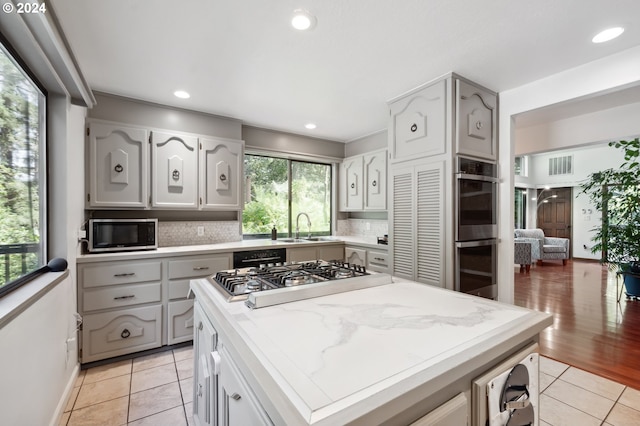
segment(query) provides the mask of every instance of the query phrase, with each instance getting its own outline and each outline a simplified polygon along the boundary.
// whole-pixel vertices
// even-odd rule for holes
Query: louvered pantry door
[[[392,200],[391,241],[393,268],[393,275],[403,278],[414,280],[414,266],[415,262],[414,257],[415,250],[414,227],[414,205],[413,201],[414,187],[414,172],[413,168],[404,168],[399,170],[397,169],[392,170]]]
[[[444,196],[446,192],[444,174],[444,162],[440,162],[418,167],[415,174],[417,190],[416,195],[416,232],[417,236],[416,259],[417,270],[415,280],[428,284],[441,287],[446,287],[444,280],[445,249],[446,243],[444,230],[445,226],[445,200]]]

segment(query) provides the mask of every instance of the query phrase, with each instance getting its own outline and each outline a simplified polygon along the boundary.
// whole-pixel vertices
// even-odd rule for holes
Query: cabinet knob
[[[230,395],[231,398],[237,401],[237,400],[241,399],[241,396],[237,393],[232,393],[234,394]]]
[[[129,330],[128,329],[124,329],[121,334],[121,337],[124,339],[129,338],[131,334]]]
[[[226,182],[227,178],[225,174],[221,174],[219,177],[220,181],[224,182],[225,180]]]
[[[375,187],[377,186],[377,181],[375,180],[372,181],[372,186]]]
[[[203,388],[202,384],[199,384],[198,395],[200,398],[203,394]]]
[[[353,188],[355,188],[355,183],[351,183],[350,187]]]
[[[417,124],[414,123],[410,128],[411,132],[416,132],[417,130]]]
[[[122,165],[120,164],[116,164],[115,168],[114,166],[114,171],[118,173],[121,173],[124,169]]]
[[[480,130],[481,128],[482,130],[483,125],[481,121],[477,121],[475,125],[476,129]]]
[[[178,180],[180,179],[180,171],[179,171],[176,169],[174,169],[172,173],[172,178],[177,181]]]
[[[200,321],[198,325],[198,330],[202,330],[203,328],[203,323]]]

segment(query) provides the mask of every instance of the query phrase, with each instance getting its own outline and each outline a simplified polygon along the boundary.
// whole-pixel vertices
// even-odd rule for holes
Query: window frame
[[[23,275],[0,286],[0,299],[35,279],[50,270],[47,265],[48,253],[48,221],[49,215],[48,192],[48,172],[49,168],[47,146],[48,137],[47,114],[48,92],[40,82],[8,40],[0,34],[0,49],[3,49],[9,58],[20,70],[26,79],[39,91],[38,104],[39,137],[38,144],[38,171],[39,225],[40,236],[38,255],[39,253],[39,266]]]
[[[292,202],[292,166],[293,162],[323,165],[329,168],[330,177],[329,190],[331,191],[329,205],[329,228],[328,232],[312,232],[311,236],[327,236],[331,235],[334,228],[335,214],[334,210],[336,201],[335,194],[336,188],[334,184],[335,176],[335,171],[334,162],[317,158],[311,158],[301,155],[295,155],[279,152],[252,150],[246,150],[243,157],[250,156],[267,157],[287,161],[287,213],[288,231],[286,234],[278,231],[277,238],[290,238],[294,236],[295,220],[293,217]],[[243,200],[243,208],[241,212],[240,224],[242,232],[242,240],[248,240],[270,238],[271,233],[249,234],[245,233],[243,220],[244,212],[244,206],[248,200]],[[243,194],[247,194],[246,181],[243,169]]]

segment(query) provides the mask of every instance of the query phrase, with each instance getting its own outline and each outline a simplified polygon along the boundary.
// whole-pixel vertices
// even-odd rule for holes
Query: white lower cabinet
[[[366,259],[366,249],[363,249],[347,247],[345,249],[345,259],[347,263],[363,266],[367,266]]]
[[[364,247],[357,247],[347,246],[345,249],[345,261],[351,264],[360,265],[365,267],[367,271],[372,271],[382,273],[389,273],[389,264],[388,260],[389,256],[385,245],[375,250]]]
[[[195,326],[193,335],[194,343],[193,351],[194,355],[193,406],[193,417],[196,425],[201,426],[205,425],[212,426],[217,425],[218,414],[217,409],[217,391],[218,385],[217,376],[214,371],[213,361],[211,356],[214,351],[217,344],[217,334],[215,328],[204,314],[200,305],[196,302],[193,307],[194,313],[194,322]]]
[[[245,380],[240,371],[223,345],[219,345],[218,352],[219,368],[215,368],[219,371],[219,393],[218,398],[219,424],[226,426],[236,426],[249,425],[256,426],[273,424],[265,411]]]
[[[155,348],[161,346],[162,316],[162,305],[147,306],[87,315],[83,316],[83,326],[82,333],[83,347],[82,362],[84,363],[143,350]]]
[[[338,244],[334,245],[323,245],[315,246],[317,245],[299,247],[287,248],[287,262],[299,262],[321,260],[329,261],[334,260],[339,260],[344,258],[344,248],[343,244]]]
[[[170,345],[191,340],[193,337],[194,315],[193,308],[193,299],[187,300],[173,301],[168,303],[168,344]]]

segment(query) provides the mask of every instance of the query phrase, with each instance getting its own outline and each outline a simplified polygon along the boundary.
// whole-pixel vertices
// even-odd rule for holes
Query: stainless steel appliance
[[[88,226],[88,251],[92,253],[125,251],[144,250],[150,250],[157,249],[158,245],[158,219],[90,219]]]
[[[471,159],[463,157],[457,157],[456,212],[456,241],[470,241],[497,237],[497,169],[495,163]]]
[[[230,302],[245,300],[247,305],[253,309],[298,300],[378,285],[391,283],[391,277],[386,274],[368,273],[364,266],[346,263],[342,261],[330,261],[319,260],[310,262],[265,264],[255,267],[221,271],[210,277],[208,281]]]
[[[458,242],[456,244],[456,285],[455,290],[487,298],[493,299],[497,298],[497,258],[496,254],[497,244],[497,239],[489,239],[485,240]]]
[[[272,249],[254,250],[234,252],[233,255],[233,268],[243,268],[254,267],[262,265],[269,265],[280,264],[286,261],[286,248],[276,248]]]

